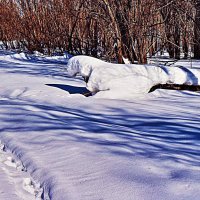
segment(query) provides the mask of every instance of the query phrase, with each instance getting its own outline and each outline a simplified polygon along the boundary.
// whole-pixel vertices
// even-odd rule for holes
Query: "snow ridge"
[[[16,199],[31,200],[35,199],[36,200],[42,200],[43,193],[43,189],[41,188],[40,184],[35,182],[29,175],[27,171],[22,162],[18,159],[14,158],[14,156],[11,152],[10,154],[9,151],[0,139],[0,167],[5,175],[3,176],[8,176],[11,181],[14,184],[15,190],[11,192],[15,193],[14,194]],[[5,181],[4,184],[6,184]],[[0,197],[1,199],[1,194]]]

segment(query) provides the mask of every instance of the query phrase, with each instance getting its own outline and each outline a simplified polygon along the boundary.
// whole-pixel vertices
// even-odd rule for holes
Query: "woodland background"
[[[27,51],[31,53],[38,51],[42,53],[52,55],[65,52],[75,55],[81,54],[104,58],[109,61],[114,60],[119,63],[123,63],[123,57],[128,59],[133,63],[147,63],[147,58],[152,56],[159,52],[167,51],[171,58],[180,59],[181,54],[185,58],[192,57],[196,59],[200,59],[200,0],[73,0],[0,0],[0,40],[4,48],[9,49],[17,49],[21,51]]]

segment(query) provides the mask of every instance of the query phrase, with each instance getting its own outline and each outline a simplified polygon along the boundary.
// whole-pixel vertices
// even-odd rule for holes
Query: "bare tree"
[[[197,0],[193,3],[195,3],[195,12],[196,10],[195,17],[194,33],[194,58],[199,59],[200,59],[200,0]]]
[[[103,57],[108,60],[114,60],[120,63],[125,62],[123,58],[127,58],[132,62],[147,63],[147,57],[165,49],[169,52],[170,57],[179,59],[182,50],[187,58],[191,48],[193,50],[195,58],[200,58],[200,28],[200,0],[116,0],[77,0],[73,1],[67,0],[0,0],[0,17],[1,21],[0,28],[0,36],[6,48],[17,48],[31,52],[38,51],[49,54],[66,51],[72,54],[84,54],[96,57]]]

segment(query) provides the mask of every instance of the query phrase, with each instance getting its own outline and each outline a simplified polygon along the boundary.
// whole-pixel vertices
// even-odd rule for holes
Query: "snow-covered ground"
[[[184,91],[156,91],[141,98],[134,98],[127,100],[117,100],[101,99],[92,97],[86,98],[81,94],[86,92],[85,85],[81,78],[72,79],[66,76],[65,67],[66,59],[57,57],[49,59],[37,57],[28,57],[23,54],[6,53],[2,51],[0,55],[0,140],[1,144],[0,161],[0,199],[33,199],[34,194],[37,199],[72,200],[151,200],[159,199],[176,200],[198,200],[200,195],[200,103],[200,93]],[[194,64],[198,68],[198,61]]]

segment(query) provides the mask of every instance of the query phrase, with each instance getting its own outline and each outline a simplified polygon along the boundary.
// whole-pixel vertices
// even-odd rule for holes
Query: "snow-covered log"
[[[68,75],[73,76],[79,75],[83,76],[87,83],[87,89],[93,93],[96,97],[115,98],[122,98],[137,97],[142,96],[149,93],[152,87],[161,84],[196,85],[200,85],[200,69],[193,69],[180,66],[173,67],[150,65],[123,64],[118,64],[108,63],[95,58],[90,57],[86,56],[75,56],[68,61],[67,67],[67,71]]]

